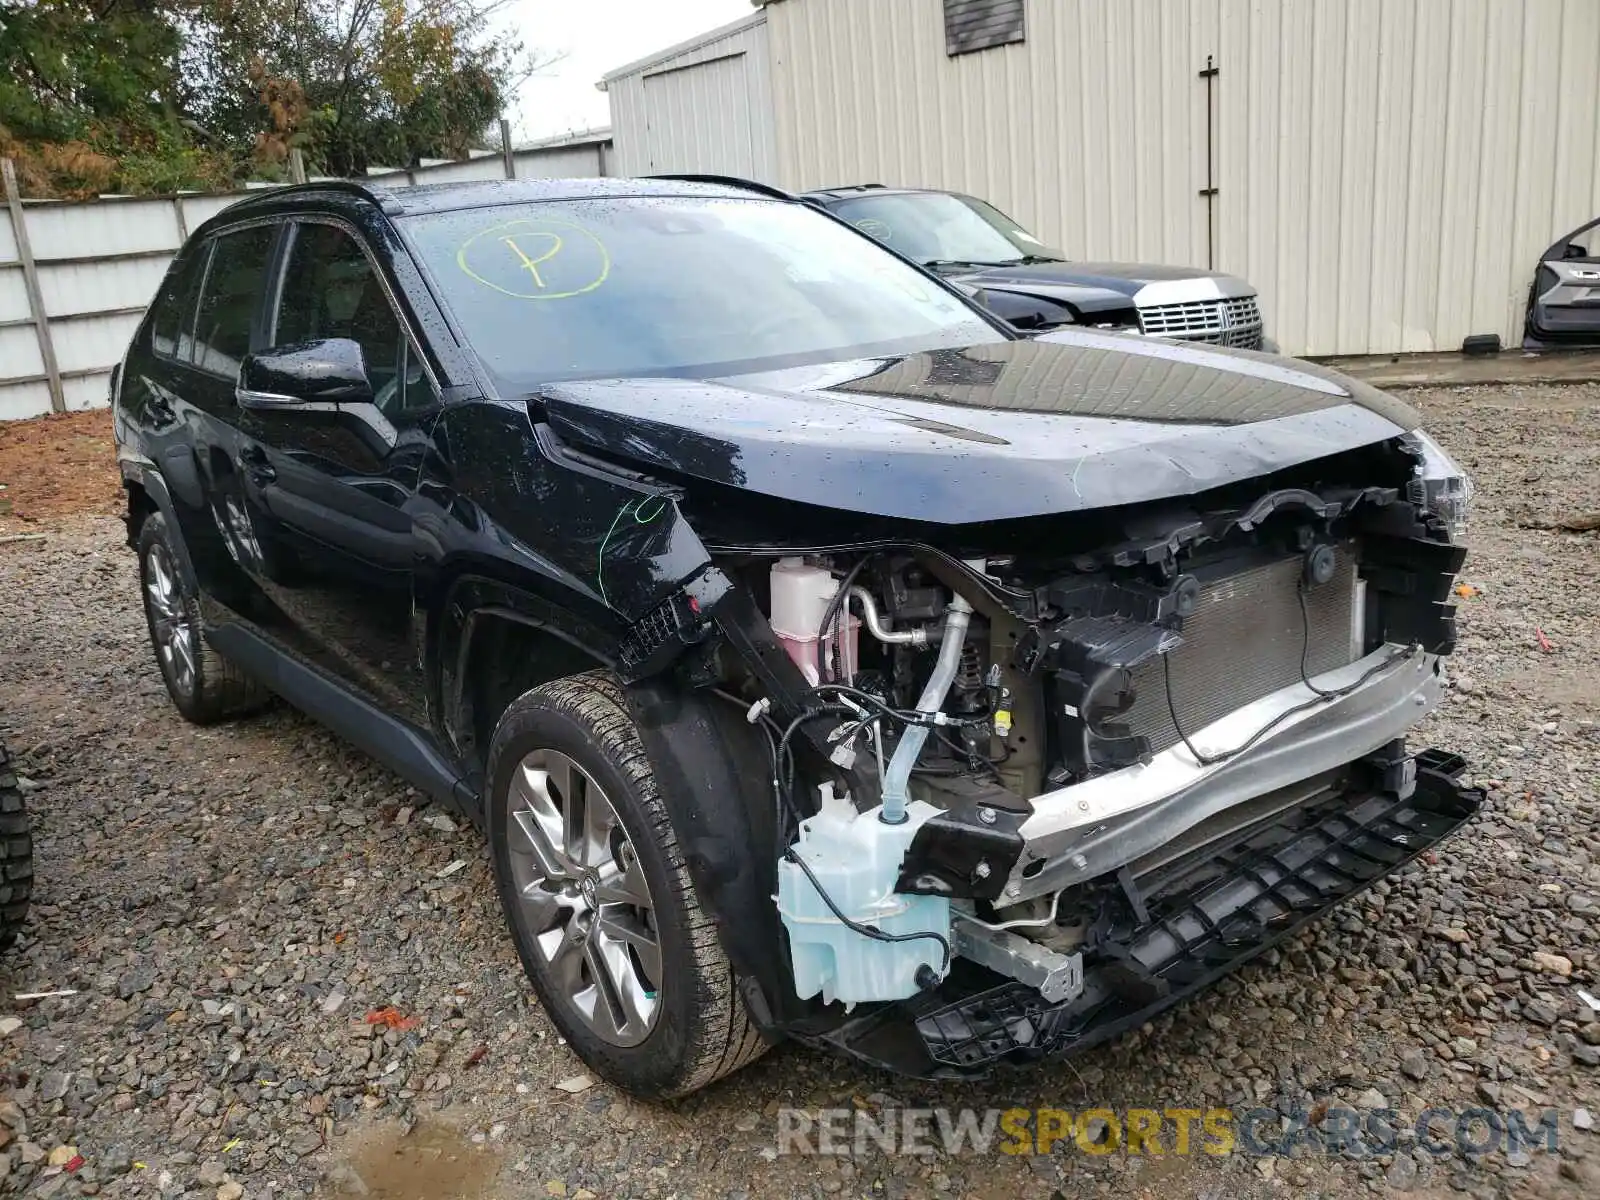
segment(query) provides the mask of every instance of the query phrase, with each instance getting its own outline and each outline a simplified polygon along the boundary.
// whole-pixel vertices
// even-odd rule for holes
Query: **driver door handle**
[[[247,473],[256,484],[263,486],[276,480],[276,472],[265,450],[258,445],[251,444],[244,447],[239,454],[239,458]]]

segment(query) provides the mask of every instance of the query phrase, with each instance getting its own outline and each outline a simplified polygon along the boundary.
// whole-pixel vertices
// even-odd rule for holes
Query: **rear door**
[[[1600,345],[1600,218],[1566,235],[1542,255],[1531,291],[1527,323],[1529,338],[1540,343],[1591,344]]]
[[[271,347],[347,337],[361,345],[374,402],[337,405],[326,411],[241,409],[241,445],[247,506],[262,540],[263,583],[276,607],[288,616],[307,654],[382,707],[422,728],[427,722],[420,654],[422,634],[413,624],[412,583],[416,552],[412,507],[433,418],[438,410],[438,390],[397,309],[391,284],[354,228],[332,218],[298,217],[285,238],[275,305],[271,305],[262,336]]]
[[[192,263],[169,279],[157,305],[152,327],[150,367],[141,390],[146,419],[173,431],[157,464],[167,481],[204,596],[237,612],[254,612],[258,596],[250,582],[260,550],[242,506],[242,487],[238,470],[235,389],[239,363],[258,338],[258,317],[280,224],[269,220],[219,232],[194,249]]]
[[[214,244],[208,240],[184,247],[176,257],[151,306],[150,318],[128,349],[115,393],[119,454],[128,454],[127,446],[134,444],[165,482],[174,515],[203,585],[214,591],[216,564],[227,559],[208,511],[198,469],[192,431],[204,414],[190,402],[196,387],[191,364],[193,320],[197,296]],[[138,432],[135,437],[124,431],[126,426]]]

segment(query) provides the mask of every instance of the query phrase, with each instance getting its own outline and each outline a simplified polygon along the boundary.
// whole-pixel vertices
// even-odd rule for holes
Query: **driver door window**
[[[328,338],[349,338],[361,345],[376,405],[391,418],[408,407],[418,407],[426,402],[422,396],[408,393],[426,391],[426,385],[416,368],[407,369],[415,360],[384,287],[368,257],[353,236],[336,225],[306,222],[296,226],[287,258],[272,343],[281,346]]]

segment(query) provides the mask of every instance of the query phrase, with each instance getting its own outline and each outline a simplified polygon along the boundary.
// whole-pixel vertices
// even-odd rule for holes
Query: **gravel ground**
[[[397,1197],[648,1196],[1348,1196],[1393,1190],[1428,1196],[1600,1196],[1600,1021],[1578,992],[1600,993],[1600,535],[1529,527],[1600,509],[1600,386],[1412,392],[1480,484],[1453,694],[1419,740],[1461,751],[1490,795],[1483,818],[1444,849],[1155,1025],[1073,1061],[960,1088],[912,1084],[789,1047],[684,1103],[652,1107],[574,1080],[582,1071],[531,999],[502,926],[481,844],[385,771],[284,707],[229,726],[198,731],[176,717],[152,664],[136,599],[134,564],[114,519],[82,515],[33,524],[47,539],[0,544],[0,732],[17,756],[37,818],[37,906],[23,941],[0,965],[0,1194],[233,1197],[329,1193]],[[1071,1147],[1050,1156],[774,1157],[779,1106],[1212,1107],[1307,1109],[1324,1105],[1398,1108],[1404,1128],[1427,1106],[1560,1109],[1559,1150],[1433,1157],[1407,1145],[1376,1158],[1086,1155]],[[14,1002],[14,994],[59,989],[72,995]],[[365,1019],[390,1005],[392,1026]]]

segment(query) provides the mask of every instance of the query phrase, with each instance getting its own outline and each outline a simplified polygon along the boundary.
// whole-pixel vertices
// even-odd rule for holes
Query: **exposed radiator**
[[[1263,326],[1257,299],[1253,296],[1155,305],[1138,308],[1141,330],[1147,334],[1197,341],[1237,348],[1260,349],[1262,342]]]
[[[1232,711],[1301,680],[1301,652],[1307,642],[1298,593],[1303,561],[1297,557],[1245,570],[1203,586],[1195,613],[1183,621],[1184,644],[1169,654],[1173,703],[1184,731],[1191,736]],[[1310,642],[1306,651],[1306,673],[1311,676],[1351,663],[1359,654],[1352,628],[1357,588],[1354,556],[1341,550],[1338,568],[1332,580],[1305,593]],[[1136,698],[1131,710],[1121,718],[1133,733],[1147,737],[1154,753],[1180,741],[1168,707],[1162,656],[1157,655],[1131,670]]]

